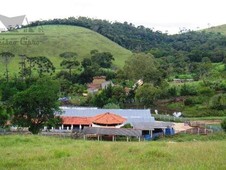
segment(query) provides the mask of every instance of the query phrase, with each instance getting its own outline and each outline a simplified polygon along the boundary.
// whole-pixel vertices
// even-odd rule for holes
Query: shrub
[[[184,84],[181,88],[180,92],[181,96],[193,95],[197,95],[198,93],[197,88],[194,86]]]
[[[213,96],[210,101],[210,107],[213,109],[222,110],[226,109],[226,94],[220,94]]]
[[[177,96],[177,89],[175,86],[170,88],[169,87],[168,92],[169,96],[173,96],[173,97]]]
[[[122,128],[132,128],[132,125],[129,123],[126,124],[121,127]]]
[[[187,106],[191,106],[195,104],[196,103],[194,103],[192,98],[188,98],[184,101],[184,105]]]
[[[224,119],[221,123],[222,130],[223,129],[226,133],[226,119]]]

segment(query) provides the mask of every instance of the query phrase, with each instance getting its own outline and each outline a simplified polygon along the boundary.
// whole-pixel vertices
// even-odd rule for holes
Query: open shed
[[[170,122],[159,122],[155,121],[157,122],[150,122],[152,123],[146,122],[132,122],[131,124],[133,127],[133,129],[141,130],[142,132],[142,137],[143,135],[145,139],[149,140],[156,137],[160,135],[172,135],[174,134],[174,130],[173,127],[174,123]]]
[[[127,139],[128,142],[129,137],[137,137],[140,142],[142,135],[142,131],[140,130],[133,129],[117,128],[108,128],[92,127],[85,127],[82,132],[83,132],[84,136],[84,139],[91,135],[97,137],[98,140],[101,140],[103,136],[110,136],[112,139],[112,141],[115,141],[117,136],[125,136]]]

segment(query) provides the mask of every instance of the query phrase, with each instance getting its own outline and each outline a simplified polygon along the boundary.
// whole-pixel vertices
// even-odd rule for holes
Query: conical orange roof
[[[107,112],[102,114],[97,115],[92,118],[92,122],[96,124],[103,124],[108,125],[121,124],[126,121],[126,119],[118,115],[111,113]]]

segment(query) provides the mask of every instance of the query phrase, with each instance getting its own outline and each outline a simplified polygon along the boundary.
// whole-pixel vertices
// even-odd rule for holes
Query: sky
[[[122,22],[126,21],[137,26],[141,25],[150,28],[171,34],[178,33],[180,29],[184,28],[194,30],[205,28],[218,25],[226,24],[226,12],[225,8],[226,4],[226,0],[15,0],[3,1],[0,2],[0,14],[10,17],[21,15],[26,15],[29,21],[42,20],[57,18],[67,18],[73,16],[75,17],[82,16],[98,19],[105,19],[113,22],[115,21]]]

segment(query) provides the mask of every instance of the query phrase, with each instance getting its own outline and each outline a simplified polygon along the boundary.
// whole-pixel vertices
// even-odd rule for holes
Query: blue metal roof
[[[151,122],[156,121],[153,119],[155,118],[151,116],[151,113],[149,109],[106,109],[88,108],[70,107],[61,107],[61,109],[63,112],[62,116],[73,116],[86,117],[90,117],[95,116],[98,114],[100,114],[108,112],[116,114],[121,116],[127,119],[128,120],[124,123],[141,122]]]
[[[133,129],[148,130],[153,130],[157,128],[165,128],[163,129],[170,127],[171,127],[175,124],[171,122],[163,122],[157,121],[155,122],[132,122],[131,124],[133,127]]]

